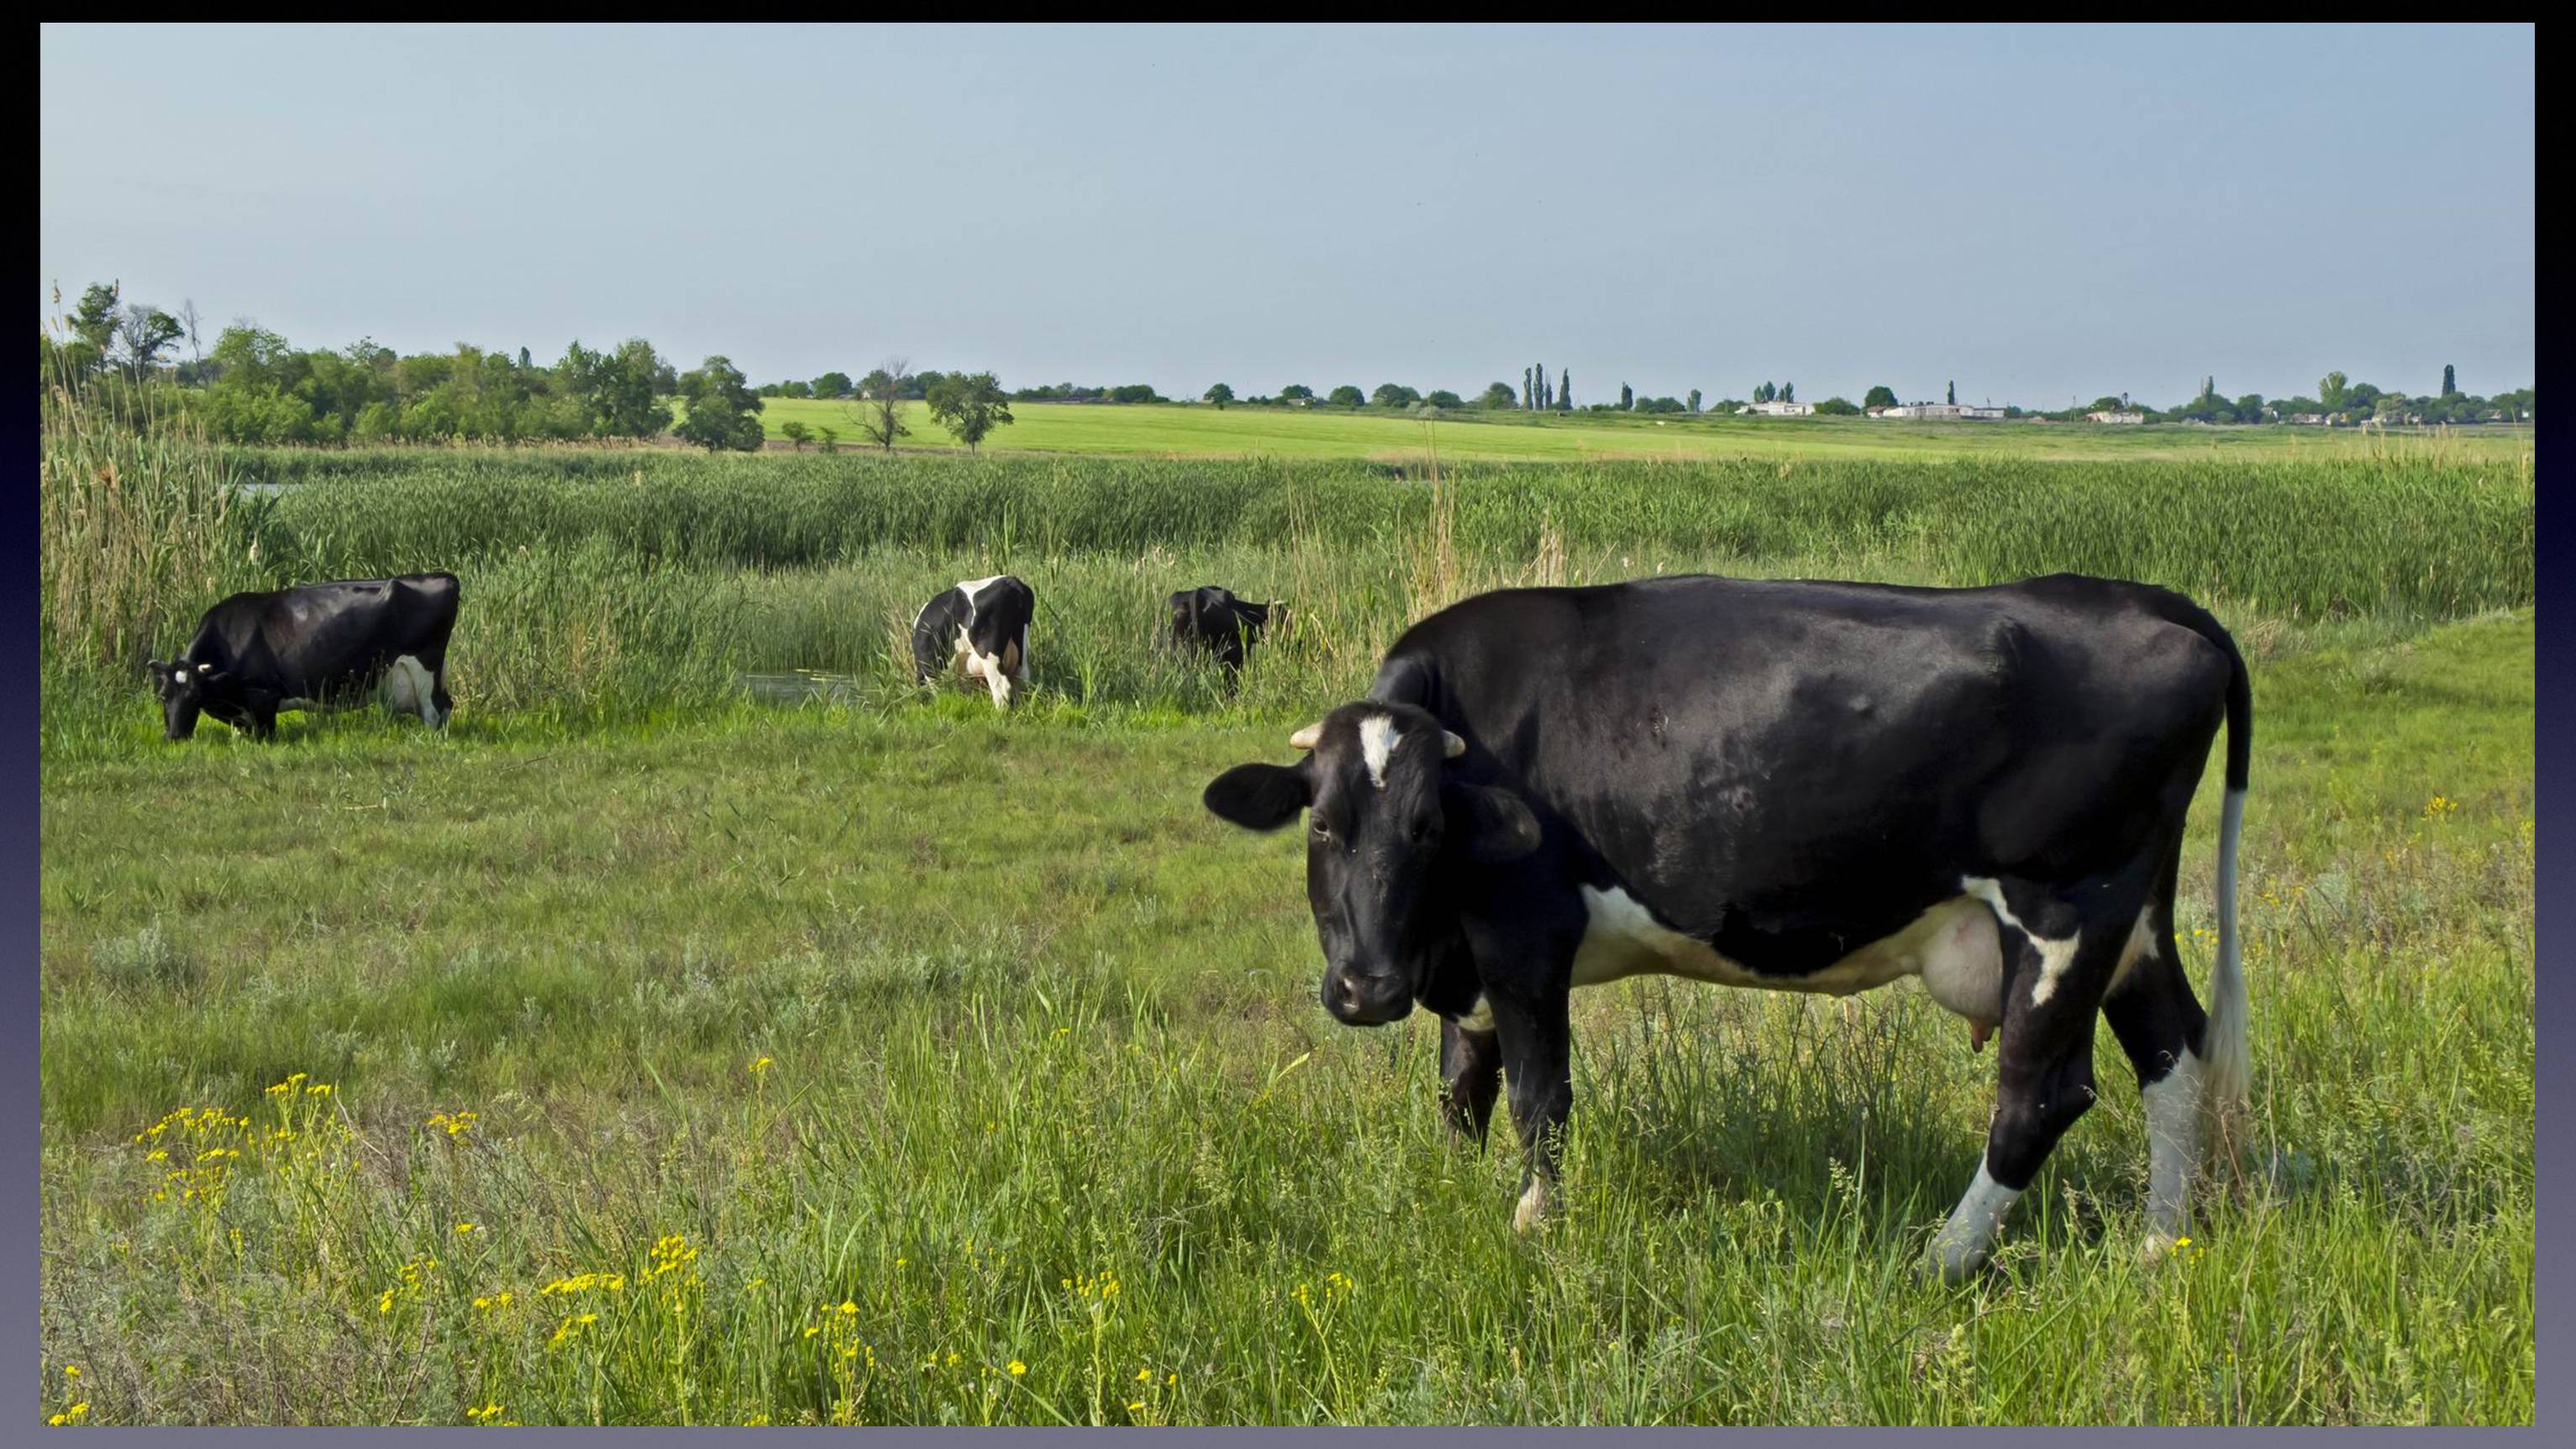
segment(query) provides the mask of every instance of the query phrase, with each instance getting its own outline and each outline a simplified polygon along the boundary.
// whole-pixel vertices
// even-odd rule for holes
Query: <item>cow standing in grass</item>
[[[1240,672],[1252,646],[1277,617],[1284,620],[1285,608],[1277,601],[1257,603],[1242,600],[1223,587],[1204,586],[1171,594],[1167,600],[1169,619],[1167,639],[1174,648],[1194,648],[1211,653],[1230,674]]]
[[[1929,1266],[1954,1281],[1984,1265],[1999,1225],[2061,1135],[2092,1103],[2094,1019],[2106,1014],[2141,1083],[2150,1132],[2149,1247],[2181,1232],[2206,1108],[2232,1119],[2247,1090],[2246,999],[2234,929],[2235,869],[2251,727],[2247,671],[2227,632],[2188,598],[2148,586],[2064,575],[1972,590],[1696,577],[1483,594],[1429,617],[1398,639],[1365,696],[1291,736],[1302,762],[1238,766],[1208,785],[1209,810],[1264,831],[1308,814],[1308,894],[1327,964],[1322,1003],[1346,1024],[1388,1023],[1420,1004],[1441,1015],[1446,1108],[1456,1128],[1479,1139],[1503,1080],[1528,1159],[1516,1228],[1546,1213],[1571,1096],[1570,991],[1641,972],[1839,996],[1913,975],[1982,1042],[1999,1032],[1997,1101],[1975,1178],[1929,1248]],[[2229,731],[2218,861],[2218,949],[2205,1016],[2175,951],[2174,903],[2186,812],[2222,722]]]
[[[458,615],[460,588],[453,573],[423,573],[381,579],[341,581],[232,595],[207,610],[190,645],[173,660],[148,662],[165,718],[166,739],[190,739],[202,714],[260,739],[272,737],[280,711],[331,708],[375,690],[392,712],[414,714],[435,729],[453,714],[444,657]]]
[[[930,599],[916,616],[911,637],[917,681],[926,685],[943,676],[984,682],[997,709],[1009,709],[1016,687],[1028,683],[1028,632],[1034,609],[1034,592],[1016,576],[1002,575],[962,582]]]

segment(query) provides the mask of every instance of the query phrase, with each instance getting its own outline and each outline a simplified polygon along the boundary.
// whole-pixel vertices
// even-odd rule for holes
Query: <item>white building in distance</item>
[[[1816,405],[1806,402],[1771,401],[1748,403],[1744,410],[1749,413],[1771,416],[1808,416],[1814,413]]]
[[[2085,414],[2085,421],[2100,424],[2124,424],[2129,425],[2144,424],[2145,416],[2142,412],[2132,411],[2096,411]]]
[[[1902,419],[1962,421],[1973,420],[2003,420],[2005,413],[2003,408],[1928,402],[1916,402],[1870,410],[1869,416]]]

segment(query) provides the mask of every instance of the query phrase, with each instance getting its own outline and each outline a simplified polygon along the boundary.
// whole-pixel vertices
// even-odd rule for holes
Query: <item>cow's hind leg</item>
[[[1476,1013],[1463,1022],[1443,1018],[1440,1065],[1444,1084],[1443,1111],[1454,1135],[1465,1141],[1481,1145],[1486,1137],[1492,1108],[1501,1089],[1502,1073],[1500,1049],[1490,1015],[1480,1004]]]
[[[2175,860],[2168,859],[2154,899],[2138,916],[2102,1010],[2129,1058],[2140,1086],[2149,1140],[2149,1186],[2145,1251],[2151,1258],[2169,1251],[2183,1227],[2200,1152],[2203,1044],[2206,1019],[2182,969],[2172,936]]]
[[[2094,1101],[2092,1042],[2095,1017],[2129,934],[2143,889],[2119,890],[2113,882],[2092,884],[2065,895],[2022,882],[1976,880],[1967,887],[1995,907],[2009,969],[1999,1039],[1997,1100],[1978,1173],[1930,1247],[1926,1262],[1945,1282],[1962,1282],[1988,1262],[1996,1233],[2057,1142]]]

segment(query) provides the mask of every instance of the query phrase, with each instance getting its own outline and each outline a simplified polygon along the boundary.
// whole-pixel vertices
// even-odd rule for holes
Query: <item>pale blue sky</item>
[[[2123,390],[2169,405],[2213,373],[2223,392],[2306,393],[2329,367],[2394,390],[2434,391],[2445,361],[2475,393],[2534,381],[2535,32],[2342,24],[2280,28],[1150,29],[723,27],[710,29],[45,27],[42,33],[40,286],[122,278],[129,298],[256,320],[302,345],[527,346],[541,359],[640,333],[684,366],[721,351],[758,381],[864,369],[892,351],[937,368],[994,368],[1007,383],[1148,381],[1174,395],[1392,381],[1470,392],[1536,362],[1572,370],[1578,402],[1638,392],[1740,397],[1766,378],[1857,400],[1868,386],[2046,406]]]

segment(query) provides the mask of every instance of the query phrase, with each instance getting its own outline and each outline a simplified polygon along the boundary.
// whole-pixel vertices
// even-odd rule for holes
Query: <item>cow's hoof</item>
[[[1526,1234],[1549,1213],[1551,1204],[1549,1191],[1544,1180],[1535,1180],[1527,1188],[1517,1204],[1513,1218],[1513,1228],[1516,1234]]]

